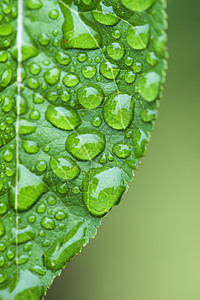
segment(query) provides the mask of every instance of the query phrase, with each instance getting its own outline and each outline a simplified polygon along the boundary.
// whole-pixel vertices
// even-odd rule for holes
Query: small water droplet
[[[71,180],[75,178],[79,175],[80,171],[78,166],[72,159],[68,158],[51,157],[50,160],[50,166],[52,170],[59,178],[67,180]]]

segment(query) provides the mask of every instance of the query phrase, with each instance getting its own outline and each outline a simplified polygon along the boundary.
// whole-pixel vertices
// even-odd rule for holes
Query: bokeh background
[[[200,0],[172,0],[168,2],[169,26],[169,51],[170,55],[168,75],[159,115],[146,156],[142,161],[142,165],[136,173],[136,177],[130,187],[129,192],[124,198],[119,207],[115,207],[104,220],[102,225],[95,239],[76,257],[68,264],[61,277],[55,280],[45,300],[188,300],[200,300],[200,180],[200,85]]]

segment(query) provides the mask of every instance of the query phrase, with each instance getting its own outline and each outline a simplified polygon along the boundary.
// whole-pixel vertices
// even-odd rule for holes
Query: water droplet
[[[3,24],[1,24],[0,27],[0,36],[5,37],[11,34],[13,30],[12,31],[12,27],[10,23],[5,24],[7,23]]]
[[[131,153],[131,149],[129,145],[123,142],[122,142],[115,144],[112,149],[113,153],[118,157],[120,158],[124,158],[128,157]]]
[[[8,70],[4,71],[1,77],[0,84],[0,86],[5,87],[7,87],[10,82],[11,82],[12,76],[12,70],[10,69],[6,69]]]
[[[104,108],[104,118],[108,125],[113,128],[115,129],[122,130],[127,128],[130,124],[133,118],[134,101],[132,96],[131,96],[127,94],[114,94],[110,96],[109,97],[105,103]]]
[[[41,221],[41,223],[42,227],[48,230],[51,230],[55,228],[55,221],[49,217],[43,217]]]
[[[37,201],[44,192],[46,190],[46,186],[44,184],[41,180],[41,178],[30,172],[25,166],[21,165],[19,165],[18,170],[18,180],[17,178],[18,186],[18,190],[13,186],[12,185],[9,189],[9,199],[11,207],[15,208],[19,211],[24,211],[29,209],[33,204],[37,202]],[[17,197],[16,196],[16,191],[17,193]],[[16,197],[17,201],[16,203]]]
[[[35,238],[35,234],[33,229],[29,224],[28,226],[22,229],[19,229],[13,228],[11,232],[11,243],[13,243],[22,244],[26,242],[34,239]]]
[[[6,162],[10,162],[13,158],[13,153],[10,149],[6,149],[3,153],[3,158]]]
[[[23,134],[24,135],[28,134],[33,133],[35,132],[37,127],[36,124],[30,122],[26,120],[23,120],[23,119],[19,121],[19,134]]]
[[[57,201],[55,196],[51,195],[50,194],[47,198],[47,201],[48,205],[52,206],[56,204]]]
[[[60,79],[60,70],[57,69],[57,68],[53,68],[49,70],[44,74],[44,77],[47,83],[52,86],[56,84]]]
[[[50,166],[52,170],[59,178],[67,180],[71,180],[75,178],[79,175],[80,171],[78,166],[72,159],[68,158],[51,157],[50,160]]]
[[[8,56],[7,52],[3,51],[0,51],[0,62],[6,62],[8,60]]]
[[[67,214],[62,210],[58,210],[55,215],[55,218],[58,220],[62,220],[66,218],[67,216]]]
[[[2,202],[1,204],[0,202],[0,215],[1,215],[7,212],[8,208],[7,204]]]
[[[47,167],[47,163],[45,161],[41,160],[37,162],[36,165],[36,169],[41,172],[44,172],[45,171]]]
[[[29,115],[29,118],[32,120],[39,120],[40,118],[40,112],[36,110],[32,111]]]
[[[115,29],[112,33],[112,37],[116,39],[119,39],[121,36],[121,31],[119,29]]]
[[[88,130],[85,132],[74,133],[69,136],[68,137],[66,141],[66,150],[70,153],[76,158],[80,160],[90,160],[94,158],[98,155],[104,150],[105,144],[105,139],[104,135],[100,132],[93,130]]]
[[[64,195],[68,192],[68,188],[66,183],[62,183],[58,185],[57,186],[57,190],[60,194]]]
[[[71,57],[67,54],[62,53],[64,52],[58,52],[56,56],[56,59],[59,64],[67,66],[65,65],[68,65],[71,61]]]
[[[98,127],[102,124],[102,120],[101,117],[97,116],[94,116],[92,119],[92,125],[96,127]]]
[[[149,109],[148,108],[144,110],[141,112],[141,117],[144,122],[151,122],[156,119],[156,117],[157,115],[155,110]]]
[[[31,215],[27,217],[28,222],[30,223],[34,223],[36,220],[36,216],[35,215]]]
[[[38,64],[34,63],[32,63],[29,68],[30,73],[34,75],[38,75],[40,73],[41,69],[41,68]]]
[[[107,46],[107,52],[109,56],[113,59],[117,60],[121,59],[124,55],[125,51],[123,44],[118,42],[113,42],[113,43]]]
[[[10,260],[12,260],[14,258],[15,254],[13,251],[9,250],[8,250],[7,254],[7,258]]]
[[[81,52],[79,54],[78,52],[77,59],[79,62],[85,62],[86,61],[88,57],[87,53]]]
[[[5,263],[5,258],[2,256],[0,256],[0,267],[3,267]]]
[[[101,216],[108,212],[120,199],[125,190],[124,182],[122,176],[122,172],[120,168],[116,167],[111,168],[105,167],[100,167],[102,168],[91,169],[83,181],[83,197],[85,204],[87,208],[91,214],[97,216]]]
[[[39,83],[37,79],[33,78],[28,78],[27,80],[27,84],[29,88],[34,89],[38,89],[39,87]]]
[[[33,9],[37,9],[41,8],[43,4],[42,4],[41,0],[27,0],[27,4],[28,8]]]
[[[81,124],[81,120],[77,112],[74,110],[61,107],[58,107],[48,106],[47,110],[45,115],[47,120],[48,121],[53,125],[58,128],[65,130],[73,130],[78,126]]]
[[[40,104],[44,102],[45,100],[44,99],[40,94],[34,93],[33,96],[33,102],[36,104]]]
[[[144,99],[145,100],[149,102],[153,101],[158,97],[160,88],[161,80],[161,78],[156,72],[152,71],[147,71],[147,72],[141,75],[138,80],[138,88],[139,92]]]
[[[142,63],[138,62],[134,62],[133,66],[133,70],[136,74],[137,73],[141,72],[143,65],[142,67]]]
[[[3,105],[1,109],[3,110],[1,111],[8,112],[11,110],[12,106],[13,102],[12,104],[12,99],[10,97],[6,96],[3,101]]]
[[[62,91],[61,96],[60,96],[62,101],[64,102],[68,102],[69,101],[71,97],[69,93],[67,92],[69,91],[63,90]]]
[[[95,66],[85,66],[81,68],[82,72],[82,73],[85,78],[90,79],[95,76],[95,75],[97,71]]]
[[[37,209],[37,212],[42,214],[43,213],[46,211],[46,204],[42,203],[38,205],[36,211]]]
[[[154,66],[157,64],[158,60],[158,59],[155,54],[154,52],[148,52],[146,56],[146,60],[149,65]]]
[[[90,84],[92,85],[88,86],[83,86],[78,90],[77,97],[82,106],[87,109],[93,109],[99,106],[102,102],[104,97],[102,89],[99,86]]]
[[[138,158],[142,157],[144,155],[146,148],[145,146],[149,139],[145,132],[141,129],[135,129],[133,132],[133,137],[134,151],[135,157]]]
[[[120,70],[117,65],[111,64],[111,63],[107,61],[103,61],[100,65],[100,71],[102,75],[106,78],[112,80],[110,79],[115,79],[119,73]]]
[[[146,10],[154,4],[155,0],[139,0],[135,1],[125,0],[120,0],[121,3],[127,8],[134,11],[144,11]]]
[[[161,33],[163,34],[159,36],[154,39],[154,47],[158,54],[162,57],[166,56],[165,55],[165,47],[167,38],[165,33]]]
[[[139,50],[145,49],[147,46],[149,40],[150,34],[149,24],[145,24],[145,25],[134,26],[130,26],[127,32],[127,41],[130,46],[134,49]]]
[[[64,85],[67,87],[73,87],[78,85],[80,80],[78,75],[74,74],[68,74],[64,76],[63,81]]]
[[[124,76],[125,81],[129,84],[133,83],[134,82],[136,78],[136,74],[131,71],[127,71]]]
[[[46,274],[46,270],[45,272],[44,268],[40,267],[42,266],[36,265],[35,264],[30,267],[30,271],[34,272],[42,276],[44,276]]]
[[[114,14],[112,6],[106,6],[102,3],[104,2],[102,0],[97,8],[98,11],[93,12],[92,14],[95,20],[100,23],[104,25],[110,26],[114,25],[118,23],[120,19]]]
[[[18,257],[16,257],[16,264],[19,265],[23,264],[29,261],[27,260],[29,259],[26,255],[22,255]]]
[[[39,150],[39,148],[36,142],[27,140],[22,140],[22,145],[25,151],[30,154],[34,154],[38,152]]]
[[[52,19],[57,19],[59,15],[59,13],[57,9],[52,9],[49,13],[49,17]]]
[[[133,63],[133,58],[128,56],[128,57],[125,58],[125,63],[127,66],[131,66]]]
[[[72,192],[75,194],[79,194],[80,192],[80,188],[78,186],[74,186],[72,189]]]
[[[84,236],[84,225],[81,224],[83,223],[79,223],[71,229],[67,234],[67,235],[61,237],[56,240],[53,244],[44,254],[44,265],[45,265],[47,269],[49,269],[54,272],[60,269],[65,267],[66,262],[70,260],[74,255],[80,252],[81,248],[85,241]]]
[[[43,46],[48,46],[50,41],[50,40],[46,33],[42,33],[41,35],[40,33],[39,39],[38,39],[40,44]]]

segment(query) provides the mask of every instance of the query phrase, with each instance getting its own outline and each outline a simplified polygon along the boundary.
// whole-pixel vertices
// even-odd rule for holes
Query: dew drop
[[[38,152],[39,150],[39,148],[36,142],[27,140],[22,140],[22,145],[25,151],[30,154],[34,154]]]
[[[41,160],[37,162],[36,165],[36,169],[41,172],[44,172],[45,171],[47,167],[47,163],[45,161]]]
[[[49,105],[46,112],[45,116],[47,120],[48,121],[53,125],[58,128],[65,130],[73,130],[81,124],[81,120],[77,112],[74,110],[61,107],[54,107]]]
[[[157,115],[155,110],[149,109],[148,108],[144,110],[141,112],[141,117],[144,122],[151,122],[156,119],[156,115]]]
[[[98,155],[104,150],[105,144],[105,139],[104,135],[100,132],[93,130],[88,130],[84,132],[79,132],[69,135],[66,141],[66,150],[76,158],[80,160],[90,160],[94,158]]]
[[[43,4],[42,4],[41,0],[27,0],[27,4],[28,8],[33,9],[37,9],[41,8]]]
[[[101,117],[97,116],[94,116],[92,119],[92,125],[96,127],[98,127],[102,124],[102,120]]]
[[[46,186],[44,184],[41,180],[41,178],[30,172],[25,166],[21,165],[19,165],[18,170],[18,180],[17,178],[18,186],[18,190],[13,186],[12,185],[9,189],[9,199],[11,207],[15,208],[19,211],[25,211],[29,209],[33,204],[37,202],[37,201],[44,192],[46,190]],[[17,197],[16,195],[17,192]],[[16,201],[17,198],[17,203]]]
[[[67,87],[73,87],[78,85],[80,80],[78,75],[74,74],[68,74],[64,76],[63,81],[64,85]]]
[[[55,221],[49,217],[43,217],[41,221],[41,223],[42,227],[48,230],[51,230],[55,228]]]
[[[36,124],[30,122],[26,120],[21,119],[20,121],[19,119],[19,134],[25,135],[30,134],[35,132],[37,127]]]
[[[109,126],[115,129],[122,130],[126,129],[130,124],[133,118],[134,101],[132,96],[131,96],[127,94],[114,94],[110,96],[109,97],[105,103],[104,108],[104,113],[103,111],[105,121],[106,121]]]
[[[52,206],[56,204],[57,201],[55,196],[51,195],[50,194],[47,198],[47,201],[48,205]]]
[[[59,13],[57,9],[52,9],[49,13],[49,17],[52,19],[57,19],[59,15]]]
[[[71,61],[71,57],[67,54],[62,53],[64,52],[58,52],[56,56],[56,59],[58,63],[65,66],[69,64]]]
[[[116,66],[118,65],[111,64],[111,63],[107,61],[103,61],[100,65],[100,71],[102,75],[106,78],[112,80],[110,79],[115,79],[119,73],[120,69]]]
[[[80,171],[78,166],[72,159],[68,158],[51,157],[50,160],[50,166],[52,170],[59,178],[67,180],[71,180],[75,178],[79,175]]]
[[[60,70],[57,69],[57,68],[53,68],[49,70],[44,74],[44,77],[47,83],[52,86],[59,82],[60,78]]]
[[[125,190],[124,182],[122,176],[122,172],[120,168],[116,167],[111,168],[105,167],[100,167],[102,168],[91,169],[83,181],[83,199],[87,208],[91,214],[97,216],[101,216],[108,212],[120,199]]]
[[[135,129],[133,132],[133,137],[134,151],[135,157],[138,158],[142,157],[144,155],[146,148],[145,146],[149,139],[145,132],[141,129]]]
[[[118,42],[113,42],[113,43],[107,46],[107,52],[110,57],[115,60],[119,60],[120,59],[124,56],[125,50],[123,44]]]
[[[121,142],[116,144],[115,144],[112,149],[113,153],[119,158],[124,158],[128,157],[131,153],[131,150],[129,145],[123,142]]]
[[[13,153],[10,149],[6,149],[3,153],[3,158],[6,162],[10,162],[13,158]]]
[[[90,79],[94,77],[96,73],[97,72],[96,67],[92,66],[85,66],[81,68],[82,72],[82,73],[85,78]]]
[[[97,85],[92,85],[92,84],[89,86],[83,86],[78,90],[77,97],[80,103],[84,108],[89,109],[93,109],[99,106],[102,102],[104,97],[102,89]]]
[[[147,71],[147,72],[141,75],[138,80],[138,90],[141,95],[144,99],[145,100],[149,102],[153,101],[158,97],[160,88],[161,81],[161,77],[154,71]]]
[[[149,40],[150,34],[149,24],[145,24],[145,25],[134,26],[130,26],[127,32],[127,41],[130,46],[134,49],[139,50],[145,49],[147,46]]]
[[[95,20],[100,23],[104,25],[110,26],[114,25],[118,23],[120,19],[115,15],[114,14],[112,6],[105,6],[101,0],[99,7],[98,5],[97,10],[99,10],[92,13],[92,14]]]
[[[135,73],[134,73],[131,71],[127,71],[124,76],[125,81],[129,84],[133,83],[135,81],[136,77]]]

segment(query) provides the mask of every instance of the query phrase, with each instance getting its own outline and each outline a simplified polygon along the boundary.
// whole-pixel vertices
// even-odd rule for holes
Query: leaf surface
[[[95,235],[101,219],[113,206],[119,203],[145,151],[146,144],[149,140],[153,122],[157,117],[158,100],[166,69],[165,32],[166,25],[165,4],[164,0],[80,0],[9,0],[0,2],[0,142],[1,164],[0,195],[0,300],[30,299],[37,300],[43,298],[54,277],[60,274],[68,261],[82,249]]]

